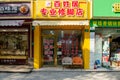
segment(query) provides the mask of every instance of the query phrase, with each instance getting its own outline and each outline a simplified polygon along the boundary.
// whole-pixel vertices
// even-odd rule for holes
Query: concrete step
[[[28,73],[26,72],[31,72],[33,68],[33,66],[27,65],[0,65],[0,72],[21,72],[25,73],[23,72]]]

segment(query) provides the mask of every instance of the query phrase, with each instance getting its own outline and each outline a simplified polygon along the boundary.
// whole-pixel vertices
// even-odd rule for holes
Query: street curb
[[[120,70],[46,70],[36,69],[38,70],[34,69],[33,68],[32,72],[120,72]]]

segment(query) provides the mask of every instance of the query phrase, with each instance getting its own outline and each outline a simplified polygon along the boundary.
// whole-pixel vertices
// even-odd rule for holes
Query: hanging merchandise
[[[110,63],[109,59],[110,55],[110,50],[109,52],[110,48],[110,44],[109,41],[105,40],[107,41],[104,41],[103,45],[103,49],[102,58],[103,67],[107,67],[106,68],[110,67]]]
[[[44,45],[44,49],[48,49],[48,45]]]

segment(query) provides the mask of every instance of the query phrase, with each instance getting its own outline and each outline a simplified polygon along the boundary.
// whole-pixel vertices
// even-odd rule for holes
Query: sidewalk
[[[41,72],[37,71],[39,72],[24,73],[0,73],[0,80],[120,80],[120,72],[95,72],[83,71],[85,72],[73,71],[69,72],[65,71],[59,71],[61,72],[55,71],[57,72],[53,71],[49,71],[45,72],[46,71],[39,71]]]
[[[28,65],[0,65],[0,72],[24,72],[22,73],[27,72],[31,72],[33,68],[32,66]]]
[[[61,67],[42,67],[44,68],[36,69],[31,70],[34,71],[57,71],[55,72],[60,71],[64,71],[62,72],[67,71],[89,71],[87,72],[91,71],[95,72],[99,71],[98,72],[102,71],[107,72],[111,71],[112,72],[118,72],[116,71],[120,72],[120,67],[119,69],[115,68],[111,69],[102,68],[94,69],[72,69],[64,68],[64,69]]]
[[[48,72],[46,71],[51,72],[51,71],[58,72],[56,71],[60,72],[64,72],[71,71],[69,72],[74,71],[85,72],[89,71],[87,72],[99,72],[103,71],[104,72],[120,72],[120,68],[108,68],[110,69],[105,68],[91,69],[75,69],[71,68],[73,69],[69,68],[64,68],[63,70],[63,67],[43,67],[39,69],[35,69],[34,70],[33,65],[0,65],[0,72],[19,72],[17,73],[21,72],[25,73],[24,72],[26,73],[27,72],[43,72],[41,71]]]

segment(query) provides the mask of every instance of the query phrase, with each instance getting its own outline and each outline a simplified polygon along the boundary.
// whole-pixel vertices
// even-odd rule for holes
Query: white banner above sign
[[[89,25],[89,21],[88,20],[85,20],[81,21],[33,21],[33,26],[37,26],[41,25],[42,26],[46,25],[50,26],[50,25],[54,26],[61,25]]]

